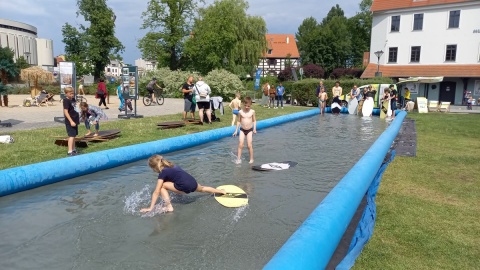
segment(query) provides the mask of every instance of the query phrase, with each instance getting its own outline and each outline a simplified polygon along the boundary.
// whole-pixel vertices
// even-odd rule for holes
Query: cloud
[[[29,24],[37,27],[38,37],[52,39],[54,43],[54,54],[58,55],[64,52],[61,29],[66,22],[76,27],[83,23],[83,18],[76,16],[77,7],[76,0],[1,0],[0,18],[7,19]],[[338,0],[328,3],[324,1],[312,0],[295,1],[291,0],[250,0],[247,14],[263,17],[266,22],[269,33],[296,33],[298,28],[305,18],[313,17],[320,22],[327,14],[331,8],[337,4],[343,9],[347,17],[353,16],[359,9],[360,0]],[[107,5],[112,8],[117,17],[116,22],[116,35],[126,48],[123,55],[125,62],[132,64],[142,55],[136,46],[139,39],[143,37],[147,31],[140,29],[143,21],[141,17],[142,12],[146,11],[148,1],[107,0]],[[215,0],[206,0],[207,5],[212,4]]]

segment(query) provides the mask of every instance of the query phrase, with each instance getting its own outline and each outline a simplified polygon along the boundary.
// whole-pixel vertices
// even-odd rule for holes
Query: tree
[[[8,106],[8,91],[7,86],[9,78],[12,78],[18,75],[19,71],[14,61],[14,51],[7,47],[0,47],[0,76],[1,80],[0,87],[0,93],[2,93],[5,106]],[[0,103],[1,105],[1,100]]]
[[[295,34],[299,51],[302,59],[302,63],[318,63],[320,58],[319,53],[318,47],[319,33],[319,26],[317,22],[313,17],[310,17],[305,19],[299,27],[297,33]]]
[[[86,41],[86,34],[77,30],[76,28],[67,23],[62,27],[62,35],[63,37],[62,41],[65,45],[65,56],[67,61],[75,62],[76,70],[76,74],[78,78],[84,75],[91,74],[93,71],[92,67],[93,65],[88,56],[87,52],[88,44]]]
[[[91,65],[93,69],[93,75],[97,78],[103,75],[104,68],[110,62],[109,58],[110,54],[117,54],[124,51],[124,47],[121,43],[115,36],[115,16],[111,8],[107,7],[106,0],[77,0],[78,11],[77,16],[82,15],[86,22],[90,22],[89,26],[80,25],[80,30],[75,29],[73,26],[66,24],[62,28],[62,32],[66,46],[65,50],[68,55],[76,61],[84,61],[77,64],[78,68],[84,66],[87,70]],[[83,54],[78,51],[83,49]]]
[[[205,74],[212,70],[217,69],[224,68],[238,75],[250,74],[267,48],[265,36],[267,30],[265,22],[261,17],[247,15],[248,3],[243,0],[218,0],[212,5],[199,11],[199,17],[195,20],[192,37],[188,39],[185,45],[185,52],[192,68]]]
[[[348,23],[349,27],[352,45],[352,53],[351,60],[353,66],[360,67],[363,65],[363,53],[369,51],[370,51],[371,32],[372,22],[372,15],[370,11],[370,8],[372,4],[372,0],[363,0],[360,4],[360,12],[354,16],[348,19]]]
[[[138,43],[138,47],[142,53],[142,58],[156,61],[161,66],[168,66],[172,70],[178,69],[182,66],[181,59],[184,41],[190,32],[191,26],[197,7],[197,2],[203,2],[203,0],[198,1],[192,0],[150,0],[146,11],[142,13],[143,23],[141,29],[151,29]]]

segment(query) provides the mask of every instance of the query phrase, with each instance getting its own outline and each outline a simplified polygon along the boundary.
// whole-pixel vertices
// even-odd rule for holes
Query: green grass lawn
[[[157,129],[156,123],[171,121],[178,121],[182,118],[181,114],[154,117],[150,117],[134,119],[100,122],[100,130],[117,129],[121,129],[121,137],[106,142],[96,143],[90,143],[88,148],[80,149],[81,153],[88,153],[130,145],[158,140],[211,129],[230,126],[232,120],[231,111],[227,108],[224,115],[216,115],[221,118],[221,122],[215,122],[211,125],[188,125],[184,127],[173,129]],[[54,136],[66,136],[65,126],[60,127],[10,132],[8,134],[13,136],[16,141],[12,144],[0,144],[0,170],[3,169],[66,157],[67,147],[58,146],[54,144],[55,139]],[[269,109],[261,107],[260,105],[254,104],[252,108],[256,111],[257,120],[261,120],[278,116],[311,109],[313,107],[286,106],[285,109]],[[82,135],[87,132],[83,123],[79,127],[79,134]]]
[[[429,113],[427,114],[411,114],[407,116],[416,120],[417,138],[417,157],[396,157],[384,173],[377,197],[377,219],[373,236],[356,262],[354,269],[480,269],[480,124],[479,115]]]

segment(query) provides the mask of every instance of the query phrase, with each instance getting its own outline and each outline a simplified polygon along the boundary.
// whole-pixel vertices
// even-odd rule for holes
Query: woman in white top
[[[202,77],[199,77],[198,80],[195,85],[193,90],[194,90],[196,101],[199,111],[199,115],[201,123],[203,124],[204,120],[204,110],[206,111],[207,119],[208,119],[208,123],[211,124],[210,98],[211,90],[209,86],[204,82]]]

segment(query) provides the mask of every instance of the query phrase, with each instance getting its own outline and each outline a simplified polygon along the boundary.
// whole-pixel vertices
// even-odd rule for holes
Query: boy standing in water
[[[320,114],[323,115],[324,113],[325,108],[326,104],[326,100],[328,99],[328,95],[325,91],[325,87],[321,87],[323,88],[320,88],[320,92],[318,96],[319,106],[320,110]]]
[[[235,95],[235,99],[233,99],[229,105],[229,106],[232,110],[233,117],[232,122],[232,126],[236,125],[235,124],[236,117],[238,114],[241,108],[240,93],[237,92]]]
[[[252,103],[252,99],[248,96],[244,98],[244,107],[238,114],[239,118],[238,119],[236,128],[233,134],[234,138],[236,136],[239,128],[240,127],[239,143],[238,147],[238,151],[236,163],[239,164],[241,163],[241,157],[242,151],[244,144],[245,137],[247,137],[247,146],[249,150],[250,158],[249,162],[251,165],[254,161],[253,148],[252,143],[253,133],[257,134],[256,133],[256,122],[255,111],[251,107]]]

